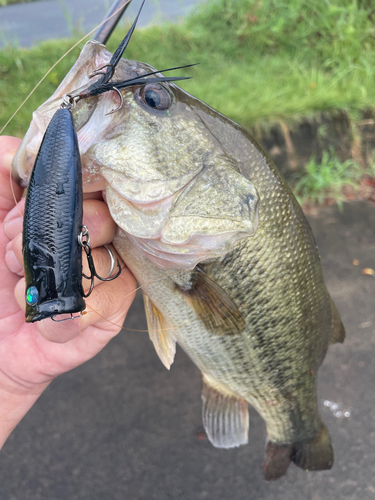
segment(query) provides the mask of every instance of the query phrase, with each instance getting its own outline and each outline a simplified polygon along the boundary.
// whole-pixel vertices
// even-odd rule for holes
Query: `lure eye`
[[[145,104],[151,108],[159,110],[164,110],[168,109],[171,103],[171,99],[169,93],[165,88],[160,85],[151,84],[147,84],[143,88],[141,92],[141,96],[142,100]]]
[[[39,294],[37,289],[35,286],[31,286],[27,289],[26,294],[26,300],[27,304],[32,305],[36,304],[37,300],[38,302]]]

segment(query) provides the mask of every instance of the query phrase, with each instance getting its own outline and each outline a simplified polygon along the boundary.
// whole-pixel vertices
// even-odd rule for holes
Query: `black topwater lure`
[[[117,260],[118,272],[114,277],[102,278],[96,272],[92,257],[87,228],[82,225],[83,205],[82,172],[76,131],[69,104],[64,104],[54,115],[44,135],[31,176],[26,199],[23,233],[23,251],[26,285],[26,322],[34,322],[50,317],[54,319],[56,315],[80,313],[86,308],[84,297],[89,296],[92,291],[95,277],[103,281],[109,281],[118,277],[122,268]],[[82,248],[86,254],[90,271],[90,277],[82,274]],[[89,292],[85,294],[82,285],[82,277],[92,280]]]
[[[78,240],[82,227],[83,203],[81,166],[77,136],[72,115],[69,109],[62,108],[55,113],[46,131],[39,150],[31,176],[26,199],[23,232],[23,251],[26,285],[26,322],[33,322],[60,314],[82,312],[85,308],[82,286],[82,248]]]
[[[71,109],[79,100],[113,90],[117,92],[122,100],[120,89],[130,86],[157,82],[182,80],[188,77],[162,77],[146,78],[159,72],[154,72],[124,81],[111,81],[114,72],[129,42],[145,0],[131,28],[111,58],[110,63],[94,72],[93,76],[102,76],[85,90],[78,93],[64,96],[61,108],[56,112],[47,128],[37,155],[31,176],[26,199],[23,230],[23,253],[26,283],[26,322],[33,322],[63,314],[81,313],[86,307],[84,299],[91,293],[95,276],[103,281],[114,280],[122,270],[118,261],[118,274],[109,278],[103,278],[97,275],[91,254],[91,250],[87,228],[82,226],[83,204],[82,174],[77,135]],[[85,251],[91,275],[86,277],[82,272],[82,249]],[[91,279],[90,291],[85,296],[82,284],[82,277]],[[175,68],[171,68],[164,71],[192,66],[188,65]],[[98,71],[106,67],[105,73]]]

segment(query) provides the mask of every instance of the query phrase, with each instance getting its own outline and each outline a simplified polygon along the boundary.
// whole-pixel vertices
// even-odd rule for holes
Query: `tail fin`
[[[333,462],[333,451],[329,435],[326,427],[323,423],[321,428],[313,439],[287,445],[278,444],[270,441],[267,444],[265,460],[263,464],[263,472],[264,476],[267,481],[274,481],[286,474],[291,460],[299,467],[305,470],[326,470],[331,469]]]
[[[269,441],[266,448],[266,456],[262,467],[265,480],[270,481],[274,481],[285,475],[288,469],[291,459],[293,449],[293,445],[280,445],[276,443]]]
[[[334,457],[330,437],[326,427],[323,423],[321,428],[314,438],[311,440],[298,443],[294,443],[292,459],[297,466],[305,470],[328,470],[332,468]]]

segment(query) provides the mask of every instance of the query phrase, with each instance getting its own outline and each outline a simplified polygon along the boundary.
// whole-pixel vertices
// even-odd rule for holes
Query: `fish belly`
[[[260,340],[249,322],[244,332],[236,335],[215,335],[206,329],[194,311],[177,288],[173,278],[179,270],[162,271],[153,265],[130,241],[122,230],[118,230],[114,243],[116,248],[141,285],[144,292],[168,323],[168,335],[181,346],[201,371],[206,382],[214,389],[221,393],[245,400],[257,410],[266,422],[268,438],[273,442],[287,444],[311,438],[316,434],[322,423],[317,410],[316,383],[315,371],[317,367],[315,362],[303,363],[306,354],[298,352],[298,342],[289,342],[292,350],[281,355],[278,351],[277,339],[271,337]],[[276,353],[272,362],[269,358],[271,352]],[[302,364],[295,360],[298,355],[302,360]]]

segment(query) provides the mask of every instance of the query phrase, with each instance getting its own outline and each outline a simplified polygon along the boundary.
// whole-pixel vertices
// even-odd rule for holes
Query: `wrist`
[[[2,384],[0,379],[0,450],[13,430],[18,424],[34,404],[49,384],[50,382],[43,383],[37,386],[19,389],[11,386],[11,384]]]

